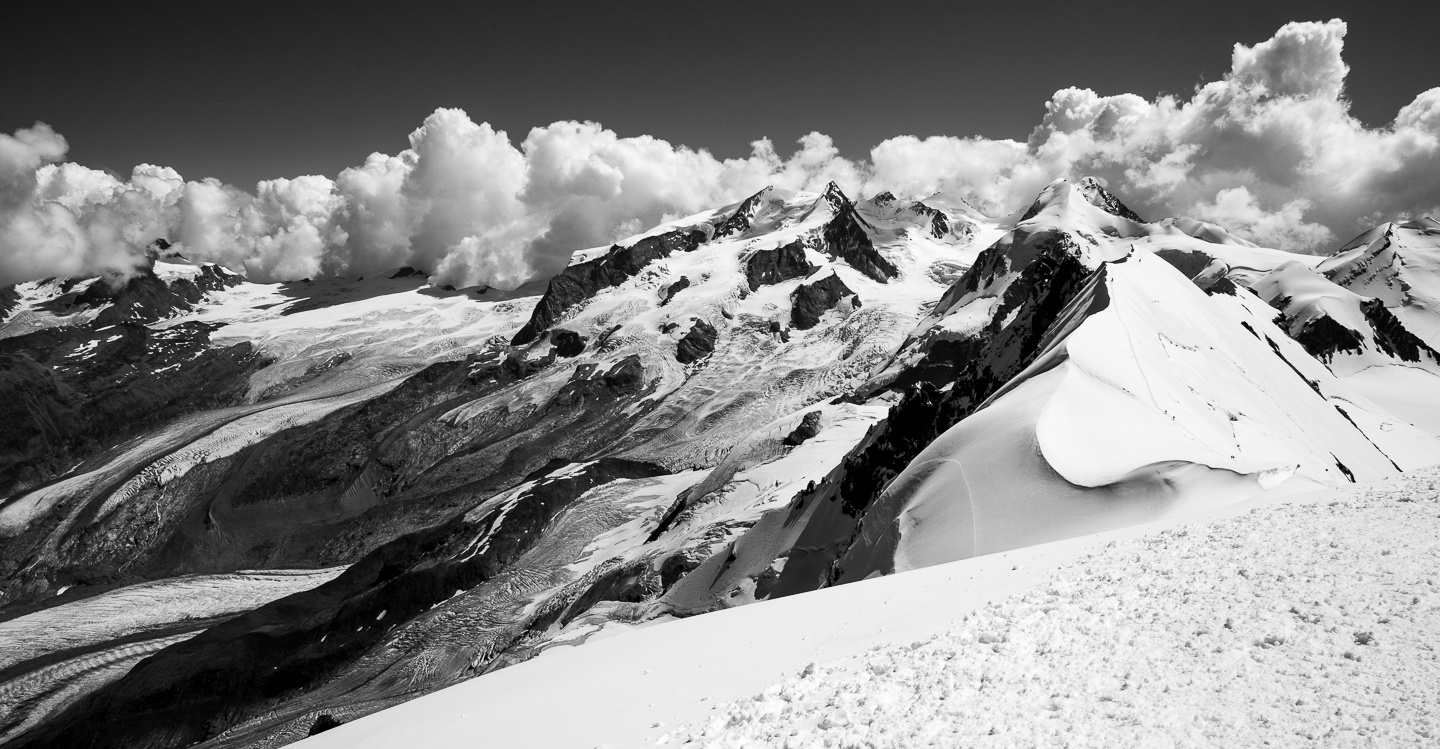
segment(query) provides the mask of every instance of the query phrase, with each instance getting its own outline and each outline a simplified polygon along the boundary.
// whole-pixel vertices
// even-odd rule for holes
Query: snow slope
[[[1307,732],[1336,746],[1377,740],[1388,745],[1432,746],[1437,680],[1433,643],[1440,634],[1440,590],[1433,579],[1440,509],[1437,471],[1427,470],[1380,482],[1289,497],[1274,495],[1204,513],[981,557],[630,631],[572,649],[557,648],[536,659],[305,739],[300,747],[392,747],[423,740],[426,746],[629,747],[664,745],[736,746],[919,745],[929,739],[998,746],[1042,745],[1064,727],[1073,746],[1145,745],[1152,736],[1170,746],[1309,746]],[[566,701],[566,720],[537,720],[535,711],[557,697]]]
[[[64,584],[256,566],[350,565],[351,571],[280,606],[267,604],[186,642],[149,639],[144,662],[38,735],[85,742],[278,746],[336,721],[350,721],[468,678],[504,685],[512,668],[562,659],[654,624],[896,571],[920,568],[1303,489],[1371,480],[1440,460],[1440,441],[1414,428],[1388,374],[1409,341],[1362,295],[1313,270],[1323,262],[1255,246],[1199,221],[1145,222],[1094,181],[1060,181],[1013,215],[988,219],[954,197],[848,199],[833,186],[818,194],[767,189],[738,204],[678,219],[610,246],[581,251],[553,282],[514,292],[430,287],[409,268],[366,279],[259,285],[224,280],[144,327],[157,335],[202,330],[210,345],[253,352],[234,398],[121,440],[0,504],[0,531],[17,550],[8,587],[34,599]],[[1284,297],[1371,332],[1363,368],[1311,358],[1300,323],[1288,326],[1267,303]],[[63,284],[19,294],[27,325],[80,326]],[[124,633],[101,634],[105,680],[139,657]],[[214,270],[160,262],[148,287],[213,281]],[[109,337],[52,348],[81,368]],[[168,723],[151,716],[146,700],[175,695]],[[134,733],[97,732],[111,722]]]
[[[1433,746],[1440,737],[1440,656],[1432,645],[1440,635],[1440,589],[1432,575],[1440,561],[1440,498],[1433,469],[1327,502],[1273,506],[1221,522],[1186,526],[1115,543],[1061,571],[1028,593],[976,610],[940,636],[882,646],[838,663],[808,668],[750,699],[719,706],[712,717],[657,740],[661,744],[702,747],[974,745],[992,747],[1065,746]]]
[[[1274,310],[1244,289],[1204,291],[1139,239],[1154,239],[1153,228],[1101,210],[1064,181],[1047,188],[1018,225],[1003,258],[982,261],[998,268],[991,279],[944,303],[917,330],[912,341],[955,327],[949,320],[982,306],[986,299],[1006,298],[1021,282],[1028,253],[1061,251],[1094,272],[1047,333],[1041,350],[1030,364],[987,399],[983,407],[935,439],[896,476],[861,520],[856,536],[830,569],[838,581],[857,580],[1144,521],[1194,505],[1233,504],[1288,480],[1308,486],[1334,486],[1440,463],[1440,440],[1383,410],[1339,379],[1273,323]]]

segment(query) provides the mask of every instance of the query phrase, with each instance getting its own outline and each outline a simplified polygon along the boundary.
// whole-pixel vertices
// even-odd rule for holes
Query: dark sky
[[[456,106],[521,140],[531,127],[562,119],[596,120],[624,135],[649,134],[726,157],[748,155],[751,140],[767,135],[787,155],[797,137],[814,129],[832,135],[844,155],[861,157],[887,136],[935,134],[1025,138],[1054,90],[1073,85],[1108,93],[1185,93],[1227,71],[1233,42],[1260,43],[1286,21],[1343,18],[1351,24],[1345,47],[1353,112],[1369,125],[1383,125],[1440,73],[1440,3],[1204,2],[1089,3],[901,3],[878,0],[865,3],[422,3],[109,3],[92,12],[81,7],[26,2],[30,10],[6,11],[0,127],[6,133],[43,119],[68,138],[71,160],[127,176],[133,163],[170,165],[192,180],[211,175],[249,189],[258,179],[314,173],[331,176],[376,150],[392,154],[406,147],[406,136],[437,106]]]

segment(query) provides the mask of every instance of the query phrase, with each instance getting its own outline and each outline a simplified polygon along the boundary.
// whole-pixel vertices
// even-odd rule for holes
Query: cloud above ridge
[[[437,109],[410,135],[409,148],[393,156],[378,153],[333,177],[310,176],[262,181],[250,192],[209,179],[187,181],[172,169],[140,164],[126,180],[63,160],[69,144],[43,122],[0,138],[0,284],[49,276],[128,273],[145,263],[144,247],[159,237],[175,243],[192,259],[219,262],[259,280],[286,280],[330,274],[366,275],[404,264],[425,269],[438,284],[512,286],[559,272],[573,251],[614,241],[663,221],[738,200],[766,185],[816,190],[832,179],[853,195],[885,191],[918,196],[944,190],[997,214],[1025,204],[1054,177],[1097,176],[1147,218],[1187,215],[1218,223],[1259,244],[1299,251],[1320,251],[1380,220],[1440,210],[1440,87],[1423,92],[1385,127],[1368,128],[1351,116],[1345,94],[1344,22],[1290,23],[1256,46],[1234,45],[1230,73],[1184,97],[1102,96],[1088,89],[1069,88],[1054,93],[1027,142],[944,136],[891,138],[873,147],[868,160],[843,159],[828,136],[811,132],[787,158],[767,139],[755,141],[747,158],[725,159],[649,136],[622,137],[596,123],[564,121],[532,129],[520,143],[457,109]]]

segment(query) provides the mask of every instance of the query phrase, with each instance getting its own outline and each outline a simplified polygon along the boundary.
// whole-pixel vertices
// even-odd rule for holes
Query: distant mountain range
[[[192,264],[158,246],[154,266],[130,279],[53,279],[0,288],[0,642],[0,732],[4,747],[274,747],[589,637],[992,552],[1138,523],[1188,508],[1231,504],[1277,488],[1342,486],[1440,462],[1440,224],[1429,218],[1379,225],[1324,258],[1258,247],[1215,225],[1178,217],[1150,224],[1094,180],[1056,181],[1014,214],[992,218],[948,194],[910,200],[883,193],[855,203],[832,183],[820,194],[773,189],[576,256],[560,276],[511,291],[429,286],[426,273],[405,267],[373,277],[257,285],[219,266]]]

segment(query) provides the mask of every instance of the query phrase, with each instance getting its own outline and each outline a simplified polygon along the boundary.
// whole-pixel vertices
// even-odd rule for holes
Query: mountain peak
[[[851,202],[835,181],[830,181],[825,188],[822,194],[821,199],[828,203],[837,212],[850,205]]]
[[[1091,204],[1111,214],[1139,223],[1146,223],[1142,218],[1111,193],[1094,177],[1087,176],[1080,181],[1079,188],[1082,196]]]

